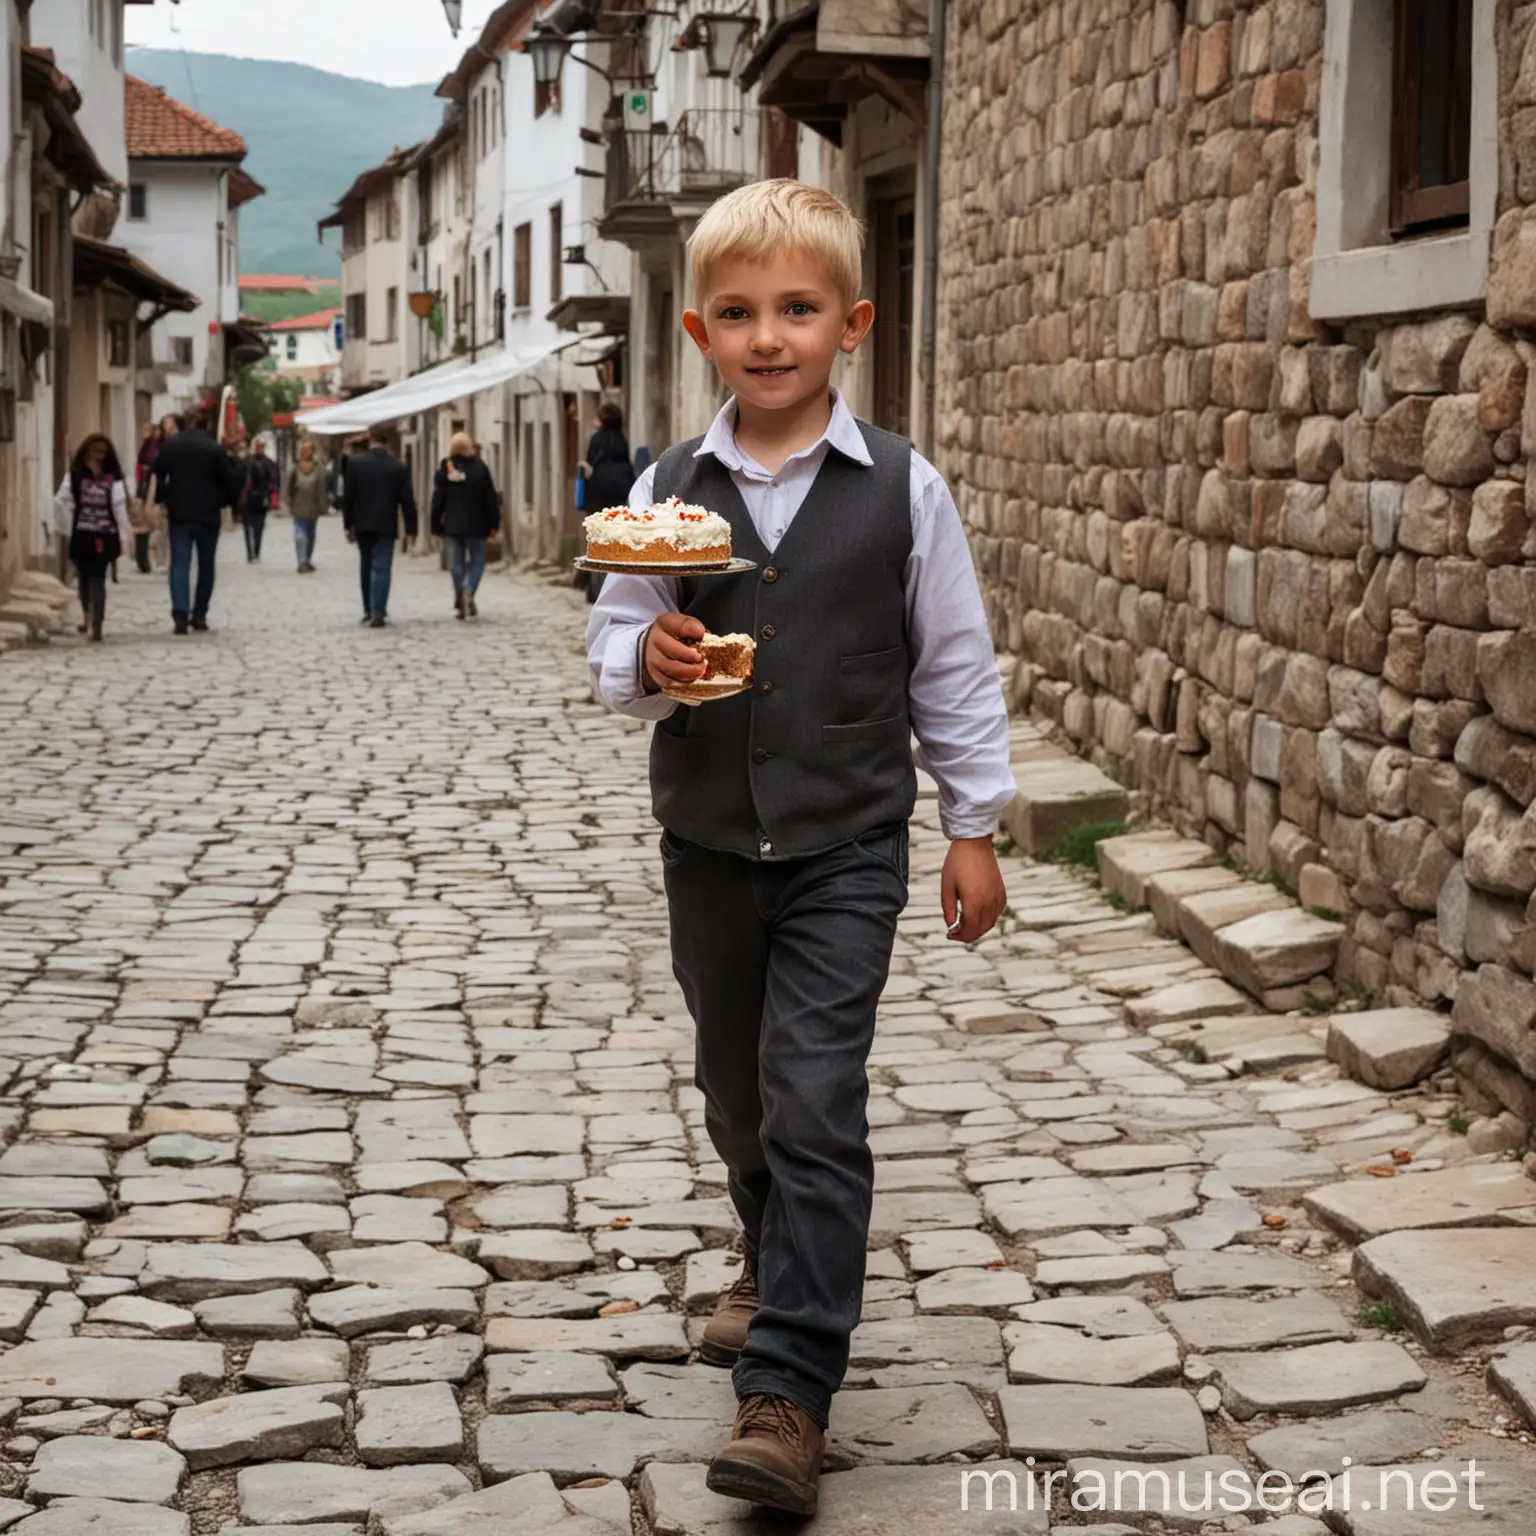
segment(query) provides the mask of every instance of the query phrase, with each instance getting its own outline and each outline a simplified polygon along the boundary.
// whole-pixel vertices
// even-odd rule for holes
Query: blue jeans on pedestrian
[[[393,535],[359,532],[355,535],[360,557],[360,580],[365,615],[386,617],[391,584],[395,539]]]
[[[169,577],[173,614],[201,619],[206,617],[215,583],[215,564],[220,535],[220,526],[172,522],[169,527],[170,557]],[[197,576],[195,597],[191,595],[191,566],[194,549],[197,556]]]
[[[477,591],[485,571],[487,542],[485,537],[449,536],[447,540],[450,556],[451,571],[455,592],[466,590],[472,594]]]
[[[260,556],[267,514],[266,510],[254,510],[248,509],[242,514],[248,560],[259,560]]]
[[[316,542],[317,528],[317,518],[294,518],[297,561],[300,566],[311,564]]]

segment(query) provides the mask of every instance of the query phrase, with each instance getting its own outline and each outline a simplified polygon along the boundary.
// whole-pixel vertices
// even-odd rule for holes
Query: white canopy
[[[296,414],[296,423],[316,435],[331,436],[360,433],[380,423],[404,418],[499,385],[535,367],[550,356],[582,343],[610,342],[610,338],[568,334],[552,342],[537,343],[518,349],[507,349],[469,362],[460,358],[347,401]]]

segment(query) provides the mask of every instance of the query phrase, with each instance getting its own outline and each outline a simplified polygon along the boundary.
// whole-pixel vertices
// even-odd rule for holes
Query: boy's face
[[[861,299],[850,309],[833,284],[822,262],[809,253],[792,250],[776,254],[768,262],[721,261],[710,274],[710,289],[700,310],[685,312],[683,325],[738,399],[761,410],[788,410],[826,388],[837,353],[854,351],[867,334],[874,319],[873,304]]]

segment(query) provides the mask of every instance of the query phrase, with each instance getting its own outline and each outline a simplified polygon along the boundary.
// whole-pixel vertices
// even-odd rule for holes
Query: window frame
[[[548,218],[550,239],[550,286],[549,303],[550,307],[560,303],[564,297],[563,282],[563,201],[557,201],[550,205]]]
[[[1419,68],[1422,0],[1395,0],[1393,51],[1393,112],[1392,167],[1389,226],[1395,236],[1412,235],[1434,225],[1444,229],[1454,221],[1469,222],[1471,209],[1471,178],[1432,187],[1420,187],[1416,181],[1420,151],[1421,80]]]
[[[532,222],[525,222],[515,227],[513,233],[514,256],[513,277],[513,307],[515,312],[526,312],[532,309]]]
[[[127,205],[127,219],[131,222],[146,222],[149,217],[149,185],[143,181],[129,183]],[[135,210],[136,203],[138,211]]]

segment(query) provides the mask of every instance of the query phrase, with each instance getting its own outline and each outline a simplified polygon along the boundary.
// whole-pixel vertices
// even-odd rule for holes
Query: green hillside
[[[414,143],[436,131],[444,104],[430,86],[390,87],[299,65],[175,51],[142,49],[129,51],[128,70],[215,121],[244,135],[250,150],[245,167],[268,191],[240,211],[242,271],[325,275],[340,269],[334,232],[325,251],[317,243],[316,225],[360,171],[378,163],[394,148]]]
[[[325,287],[314,293],[243,293],[241,299],[242,312],[262,321],[271,322],[315,313],[344,304],[340,287]],[[268,266],[263,271],[281,271]]]

